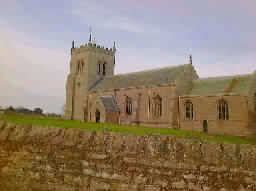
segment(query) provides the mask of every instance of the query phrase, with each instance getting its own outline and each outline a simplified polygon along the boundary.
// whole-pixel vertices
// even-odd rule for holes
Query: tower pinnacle
[[[192,64],[193,62],[192,61],[192,55],[189,55],[189,64],[193,65]]]
[[[89,43],[93,42],[92,41],[92,29],[90,25],[89,30]]]
[[[117,49],[116,48],[116,42],[114,41],[113,50],[115,53]]]
[[[71,50],[71,54],[72,56],[72,51],[73,51],[75,44],[74,46],[75,43],[73,39],[72,44]]]
[[[75,43],[73,39],[72,44],[72,48],[74,48],[74,43]]]

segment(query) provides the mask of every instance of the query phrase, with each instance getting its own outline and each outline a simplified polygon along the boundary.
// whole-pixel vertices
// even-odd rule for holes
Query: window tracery
[[[185,117],[186,120],[193,120],[194,118],[193,103],[192,102],[188,100],[189,101],[186,101],[184,105]]]
[[[218,119],[221,120],[229,120],[229,107],[227,101],[223,99],[220,99],[218,102],[217,106],[218,110]]]

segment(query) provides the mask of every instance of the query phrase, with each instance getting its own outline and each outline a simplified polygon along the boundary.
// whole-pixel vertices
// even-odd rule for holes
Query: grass
[[[180,129],[158,128],[153,128],[138,126],[123,125],[100,123],[96,123],[76,121],[66,120],[55,118],[51,118],[33,115],[26,115],[11,113],[7,114],[0,114],[0,121],[5,121],[11,123],[25,125],[38,125],[44,127],[68,128],[77,128],[86,130],[91,131],[104,131],[115,132],[124,134],[143,135],[168,135],[173,136],[190,138],[197,139],[204,141],[221,143],[234,144],[256,144],[256,137],[247,137],[227,136],[219,135],[215,136],[209,135],[203,133],[184,130]]]

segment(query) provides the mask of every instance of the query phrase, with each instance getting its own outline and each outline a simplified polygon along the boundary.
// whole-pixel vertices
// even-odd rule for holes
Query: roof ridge
[[[126,76],[128,75],[141,73],[148,72],[156,72],[160,70],[169,69],[177,68],[186,66],[187,65],[191,65],[189,64],[183,64],[181,65],[169,66],[156,68],[152,69],[145,70],[133,72],[126,73],[114,75],[112,76],[107,76],[104,78],[109,78],[121,76]]]
[[[253,75],[250,73],[246,74],[242,74],[232,75],[218,76],[207,77],[195,79],[194,81],[206,80],[210,79],[208,80],[214,79],[212,80],[220,79],[224,79],[222,80],[229,79],[230,79],[242,77],[248,77]]]

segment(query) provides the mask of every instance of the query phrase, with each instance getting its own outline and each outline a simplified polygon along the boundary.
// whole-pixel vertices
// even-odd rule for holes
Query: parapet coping
[[[89,43],[87,44],[83,44],[79,46],[72,48],[72,54],[79,54],[79,53],[91,50],[98,50],[99,52],[103,52],[107,54],[115,54],[116,50],[115,48],[106,48],[103,46],[99,45],[95,43]]]
[[[237,93],[217,93],[219,94],[215,94],[199,95],[188,95],[178,96],[181,98],[189,98],[204,97],[216,97],[231,96],[235,96],[248,97],[248,95],[241,94]]]

